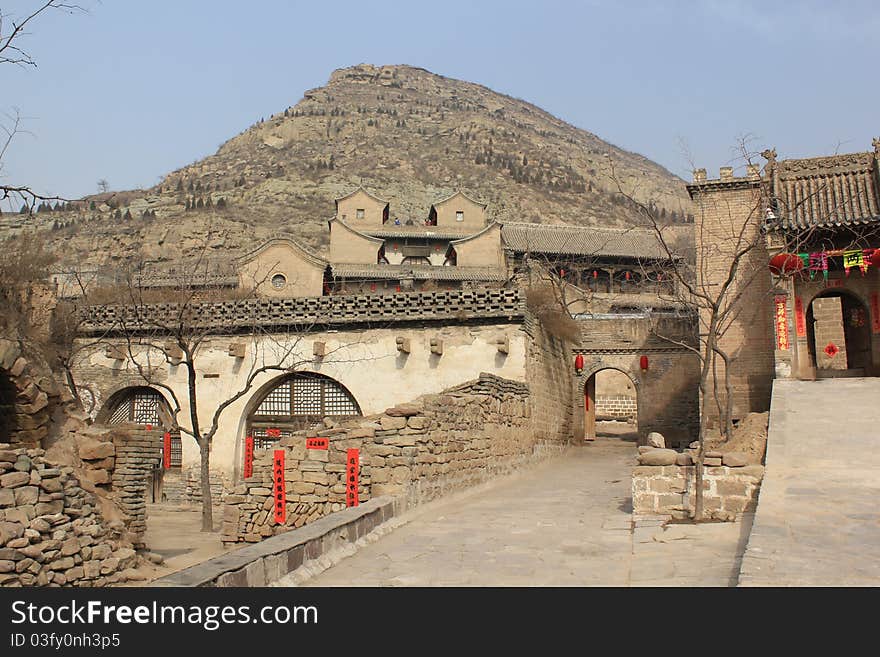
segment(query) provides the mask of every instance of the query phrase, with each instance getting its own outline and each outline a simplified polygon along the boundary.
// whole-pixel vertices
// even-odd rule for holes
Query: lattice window
[[[170,464],[172,468],[179,468],[182,464],[182,445],[180,433],[171,433],[171,462]]]
[[[120,400],[111,413],[109,419],[109,424],[126,423],[133,423],[141,425],[160,425],[160,406],[165,402],[158,392],[151,390],[136,390]]]
[[[269,392],[251,415],[248,422],[248,435],[253,436],[255,449],[270,449],[279,438],[291,436],[295,432],[318,422],[324,417],[329,416],[340,417],[361,415],[357,403],[348,391],[336,381],[315,375],[299,375],[284,381]],[[269,429],[273,435],[266,435]]]
[[[283,416],[291,414],[291,386],[290,381],[286,381],[271,391],[269,393],[254,413],[257,416]]]

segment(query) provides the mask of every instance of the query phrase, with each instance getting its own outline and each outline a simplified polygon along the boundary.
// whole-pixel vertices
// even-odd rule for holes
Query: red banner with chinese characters
[[[281,438],[281,430],[277,428],[267,428],[265,432],[268,439],[269,438]]]
[[[880,293],[876,292],[871,292],[870,299],[871,323],[873,333],[880,333]]]
[[[165,432],[163,438],[163,465],[164,469],[171,469],[171,435],[169,432]]]
[[[795,297],[796,327],[796,333],[797,337],[806,337],[806,321],[803,306],[802,297]]]
[[[329,446],[329,438],[323,437],[313,437],[306,439],[306,448],[309,449],[327,450]]]
[[[787,297],[784,295],[778,295],[774,297],[775,313],[775,320],[777,344],[777,349],[781,350],[785,350],[789,349],[789,335],[787,317],[786,303]]]
[[[244,453],[244,462],[243,477],[248,478],[252,476],[253,472],[254,441],[253,436],[247,436],[245,440]]]
[[[284,468],[285,458],[285,450],[282,449],[273,451],[273,491],[274,513],[274,519],[277,524],[285,525],[286,517],[286,503],[285,480]]]
[[[358,491],[359,453],[359,449],[348,449],[346,459],[346,502],[348,507],[358,506],[359,502]]]

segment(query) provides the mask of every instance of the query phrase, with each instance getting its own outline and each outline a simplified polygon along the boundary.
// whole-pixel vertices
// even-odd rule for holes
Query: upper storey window
[[[358,208],[360,209],[356,209],[356,219],[363,219],[365,215],[365,211],[366,210]]]
[[[464,220],[464,211],[458,210],[460,211],[456,211],[456,221],[461,222]]]

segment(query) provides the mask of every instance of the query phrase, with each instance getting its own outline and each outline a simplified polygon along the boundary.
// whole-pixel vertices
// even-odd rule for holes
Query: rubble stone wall
[[[542,448],[534,428],[527,385],[484,373],[476,380],[366,418],[360,418],[313,432],[302,432],[281,440],[278,447],[285,451],[286,523],[282,526],[275,524],[272,494],[272,450],[259,451],[254,455],[253,474],[225,497],[222,540],[227,543],[252,542],[299,527],[346,507],[345,463],[348,448],[360,450],[358,490],[361,503],[382,494],[405,499],[407,505],[421,503],[449,491],[476,484],[554,451]],[[327,437],[329,449],[306,449],[306,437]],[[563,442],[557,439],[543,446],[561,447]]]
[[[121,521],[105,522],[98,509],[98,503],[87,482],[81,482],[71,466],[58,467],[46,461],[44,449],[17,447],[5,443],[0,445],[0,586],[77,586],[82,587],[103,586],[132,579],[140,579],[134,571],[138,558],[131,544],[124,538],[126,528]]]

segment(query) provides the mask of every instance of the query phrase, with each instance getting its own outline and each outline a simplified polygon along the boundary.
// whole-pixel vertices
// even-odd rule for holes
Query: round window
[[[286,284],[286,279],[284,275],[279,273],[272,276],[271,281],[272,286],[277,289],[282,289]]]

